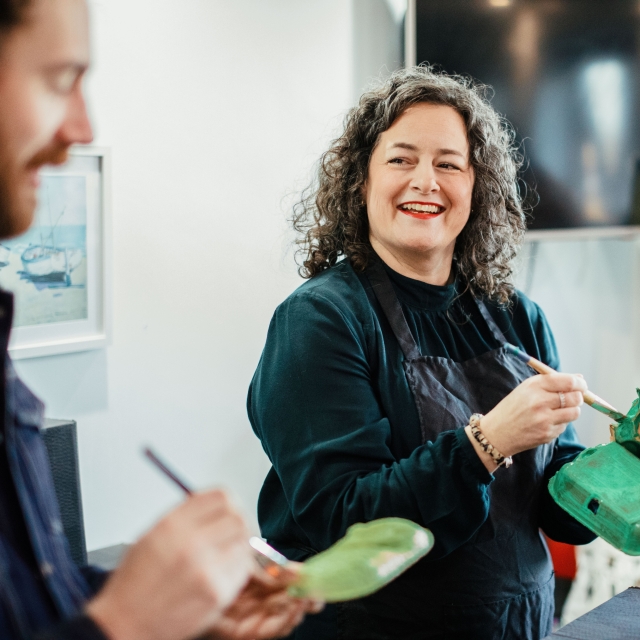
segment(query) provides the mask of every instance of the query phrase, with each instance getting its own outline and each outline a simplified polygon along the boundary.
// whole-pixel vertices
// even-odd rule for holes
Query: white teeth
[[[415,203],[409,203],[401,206],[401,208],[405,210],[415,211],[423,213],[438,213],[444,208],[436,205],[426,205]]]

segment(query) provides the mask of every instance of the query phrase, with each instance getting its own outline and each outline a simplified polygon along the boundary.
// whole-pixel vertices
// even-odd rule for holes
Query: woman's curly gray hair
[[[367,211],[363,196],[370,158],[382,132],[386,131],[412,104],[423,103],[451,106],[465,121],[470,149],[470,161],[476,172],[470,218],[457,239],[454,254],[458,275],[474,295],[488,297],[507,305],[514,289],[511,281],[513,260],[523,240],[526,222],[517,174],[524,161],[516,146],[513,129],[491,106],[486,96],[488,88],[469,79],[435,71],[431,66],[421,66],[395,71],[386,81],[363,94],[358,105],[347,113],[343,133],[321,157],[314,182],[303,192],[301,200],[295,205],[292,219],[293,227],[300,235],[298,242],[303,259],[299,271],[304,278],[313,277],[335,264],[341,257],[346,257],[357,271],[365,270],[374,255],[369,240]]]

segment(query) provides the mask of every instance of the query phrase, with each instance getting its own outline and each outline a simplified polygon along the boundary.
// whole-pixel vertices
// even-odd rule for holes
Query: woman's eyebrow
[[[456,155],[466,159],[466,155],[459,151],[454,149],[443,148],[437,150],[437,154],[440,155]]]
[[[395,142],[389,146],[389,150],[398,148],[405,149],[412,151],[419,151],[419,148],[417,146],[410,143],[402,142]],[[467,155],[459,151],[454,149],[446,148],[441,148],[436,150],[437,155],[456,155],[466,160]]]
[[[400,148],[409,150],[414,151],[418,151],[418,147],[412,144],[403,142],[397,142],[390,145],[389,149]]]

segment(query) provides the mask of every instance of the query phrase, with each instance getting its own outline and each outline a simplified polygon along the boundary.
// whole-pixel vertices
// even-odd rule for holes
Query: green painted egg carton
[[[637,389],[638,396],[624,420],[611,428],[615,441],[584,450],[573,462],[562,467],[549,482],[550,494],[559,505],[576,519],[600,537],[629,555],[640,555],[640,389]]]
[[[310,598],[330,602],[340,602],[364,597],[377,591],[389,583],[427,554],[433,548],[434,538],[430,531],[406,519],[390,517],[351,526],[344,537],[328,549],[306,560],[300,568],[298,579],[290,588],[290,593],[296,597]]]

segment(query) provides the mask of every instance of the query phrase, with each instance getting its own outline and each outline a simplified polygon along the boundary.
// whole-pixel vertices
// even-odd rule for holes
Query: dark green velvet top
[[[462,428],[444,432],[435,441],[422,444],[417,410],[402,365],[403,355],[365,275],[356,274],[347,262],[341,262],[302,285],[277,308],[269,328],[266,345],[248,393],[249,419],[273,465],[259,494],[258,515],[263,536],[292,559],[302,559],[333,544],[352,524],[390,516],[405,517],[433,530],[437,543],[429,558],[441,558],[469,540],[488,516],[492,476],[484,467]],[[408,323],[423,355],[465,361],[499,346],[468,292],[459,295],[456,285],[438,287],[405,277],[387,268]],[[508,341],[556,369],[559,365],[555,342],[541,308],[518,292],[509,309],[487,301],[488,309]],[[539,516],[540,525],[551,538],[581,544],[595,537],[551,501],[545,481]],[[582,450],[572,424],[556,442],[553,460],[547,469],[547,479]]]

